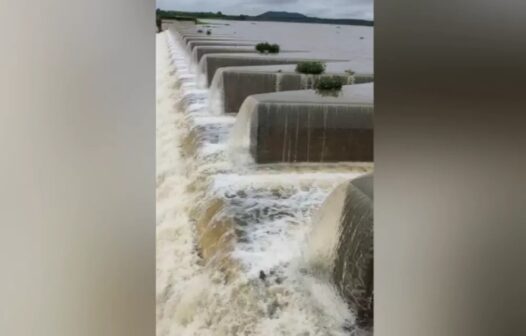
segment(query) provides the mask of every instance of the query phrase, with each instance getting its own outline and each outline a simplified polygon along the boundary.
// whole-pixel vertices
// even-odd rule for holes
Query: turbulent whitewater
[[[285,165],[256,166],[250,160],[240,161],[232,160],[230,135],[235,121],[235,116],[214,114],[209,107],[209,90],[199,85],[200,79],[191,57],[173,32],[167,31],[157,35],[157,110],[156,114],[157,178],[157,248],[156,265],[157,336],[224,335],[310,335],[355,335],[353,316],[329,279],[321,277],[311,270],[305,249],[313,214],[338,184],[366,173],[366,169],[335,165],[321,168],[314,165],[289,167]]]

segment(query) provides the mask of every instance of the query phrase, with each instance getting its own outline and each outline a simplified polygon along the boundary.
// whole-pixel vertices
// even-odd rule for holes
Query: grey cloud
[[[300,1],[298,0],[255,0],[257,1],[252,1],[253,3],[257,3],[265,5],[269,5],[274,4],[279,5],[286,4],[297,3]]]

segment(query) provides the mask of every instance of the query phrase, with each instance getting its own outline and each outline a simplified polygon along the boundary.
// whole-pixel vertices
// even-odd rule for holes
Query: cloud
[[[330,18],[342,18],[373,19],[373,0],[266,0],[172,0],[157,0],[157,5],[159,8],[185,11],[208,11],[215,12],[220,11],[226,14],[238,15],[240,14],[257,15],[270,10],[296,12],[311,16]]]
[[[297,3],[300,1],[298,0],[262,0],[258,1],[253,1],[253,3],[266,4],[286,4]]]

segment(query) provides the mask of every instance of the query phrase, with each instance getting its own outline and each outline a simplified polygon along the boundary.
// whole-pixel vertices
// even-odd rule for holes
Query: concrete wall
[[[373,324],[373,298],[374,276],[373,272],[374,258],[373,231],[373,204],[374,200],[373,191],[373,175],[366,175],[340,185],[330,194],[313,218],[312,229],[308,238],[308,244],[305,255],[310,268],[315,275],[332,281],[356,317],[358,326],[365,329],[371,328]]]
[[[311,90],[290,91],[249,96],[241,106],[229,142],[231,149],[236,152],[250,154],[256,163],[335,162],[373,162],[373,142],[374,86],[372,82],[367,84],[347,85],[335,94],[327,95]]]
[[[251,127],[251,140],[250,151],[256,163],[295,162],[339,162],[343,161],[364,162],[373,162],[373,106],[368,106],[286,103],[258,103]]]
[[[250,47],[255,47],[254,43],[249,42],[229,41],[192,41],[188,43],[187,48],[191,51],[193,51],[196,47],[203,46],[214,46],[233,47],[243,46]]]
[[[256,50],[252,47],[234,46],[196,46],[192,51],[192,55],[194,59],[197,63],[201,60],[203,56],[208,54],[227,53],[249,53],[256,54]]]
[[[191,42],[208,41],[238,41],[238,39],[226,37],[208,37],[204,36],[206,37],[192,37],[184,38],[183,40],[186,45],[187,45]]]
[[[374,276],[373,272],[374,266],[373,233],[373,176],[369,175],[354,180],[349,184],[340,221],[341,233],[337,248],[335,265],[333,277],[338,289],[356,315],[358,325],[364,327],[372,327],[373,321],[373,298]]]
[[[267,65],[276,64],[294,64],[306,60],[305,58],[296,58],[273,55],[264,55],[240,57],[236,57],[218,54],[220,55],[207,55],[202,58],[200,65],[201,68],[204,72],[207,78],[207,85],[210,85],[217,70],[222,67],[241,66]]]
[[[312,89],[316,81],[320,76],[307,75],[291,72],[286,73],[280,72],[261,72],[225,69],[220,72],[216,72],[215,76],[223,76],[223,79],[214,79],[214,83],[217,80],[222,80],[222,88],[223,92],[221,93],[224,102],[223,111],[229,113],[237,113],[241,105],[246,98],[251,95],[263,93],[308,89]],[[359,83],[367,82],[367,78],[357,76],[358,81],[352,79],[348,74],[341,73],[339,74],[329,74],[321,76],[339,76],[349,84],[354,82]]]

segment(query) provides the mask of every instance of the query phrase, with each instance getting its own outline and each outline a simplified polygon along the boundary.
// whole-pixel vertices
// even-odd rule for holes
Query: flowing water
[[[324,77],[339,77],[346,86],[354,83],[354,76],[347,74],[331,74],[316,75],[298,74],[295,70],[295,66],[280,65],[280,66],[251,66],[219,68],[216,72],[210,85],[210,108],[215,114],[232,113],[237,113],[245,99],[251,95],[265,93],[298,90],[305,90],[314,89],[318,81]],[[289,70],[286,72],[281,72],[282,67]]]
[[[312,215],[337,185],[363,174],[371,169],[341,164],[318,166],[256,165],[248,159],[231,160],[236,136],[230,135],[236,116],[213,114],[209,108],[209,91],[198,84],[200,77],[191,57],[174,32],[166,31],[157,35],[157,192],[157,283],[156,287],[158,335],[184,336],[189,335],[310,335],[357,335],[353,316],[329,279],[312,271],[305,248]]]

